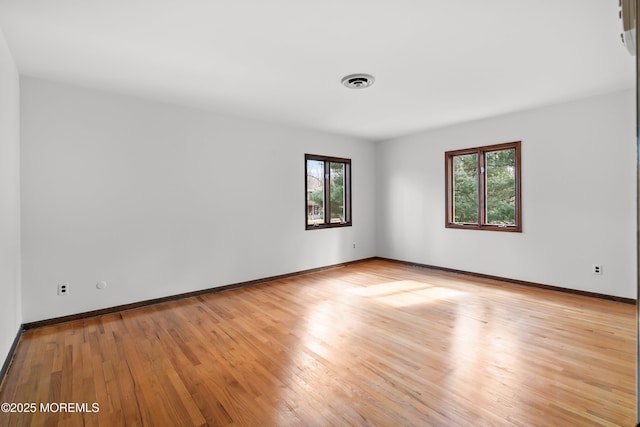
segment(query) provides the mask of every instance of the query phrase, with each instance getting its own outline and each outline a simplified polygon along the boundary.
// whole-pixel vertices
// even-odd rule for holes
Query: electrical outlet
[[[69,289],[69,283],[58,283],[58,295],[62,296],[67,294]]]
[[[354,242],[353,244],[353,248],[355,249],[356,248],[356,244]]]
[[[603,269],[602,265],[598,264],[594,264],[593,267],[593,274],[596,275],[602,275],[603,273]]]

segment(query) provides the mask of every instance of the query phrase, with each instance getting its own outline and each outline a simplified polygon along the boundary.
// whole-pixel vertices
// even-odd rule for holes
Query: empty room
[[[141,1],[0,0],[0,426],[635,426],[637,422],[637,150],[635,1],[602,0],[372,1]]]

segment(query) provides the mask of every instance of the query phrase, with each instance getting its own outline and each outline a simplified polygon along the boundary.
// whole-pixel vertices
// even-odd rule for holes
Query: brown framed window
[[[453,228],[518,232],[522,232],[521,181],[521,141],[509,143],[445,152],[446,212],[446,227]]]
[[[307,230],[313,229],[348,226],[352,226],[351,215],[351,159],[324,156],[309,154],[305,154],[305,225]]]

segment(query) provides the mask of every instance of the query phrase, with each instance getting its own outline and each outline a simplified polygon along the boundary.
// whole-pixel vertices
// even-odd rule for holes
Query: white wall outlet
[[[354,242],[353,244],[353,248],[355,249],[356,248],[356,244]]]
[[[603,273],[603,268],[601,264],[594,264],[593,267],[593,274],[596,275],[602,275]]]
[[[97,281],[96,287],[98,290],[102,290],[106,288],[107,286],[107,282],[105,281],[99,281],[98,283]]]
[[[58,295],[62,296],[67,294],[69,290],[69,283],[58,283]]]

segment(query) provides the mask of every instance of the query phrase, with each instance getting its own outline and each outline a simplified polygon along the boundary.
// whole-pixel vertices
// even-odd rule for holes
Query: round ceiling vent
[[[368,74],[354,74],[343,77],[341,81],[344,86],[351,89],[363,89],[368,87],[372,85],[375,81],[374,77]]]

